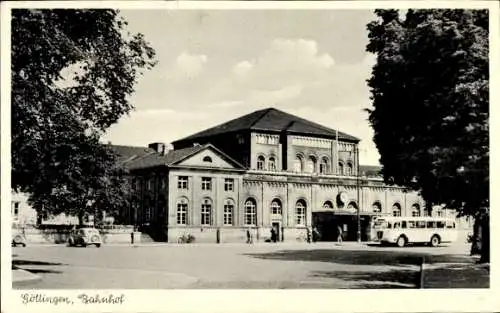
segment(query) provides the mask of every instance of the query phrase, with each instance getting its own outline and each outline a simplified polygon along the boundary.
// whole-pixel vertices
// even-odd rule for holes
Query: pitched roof
[[[155,167],[160,166],[170,166],[174,165],[191,156],[199,152],[208,148],[215,150],[219,154],[224,158],[231,162],[237,167],[243,168],[240,164],[232,159],[221,151],[210,144],[206,144],[204,145],[197,145],[181,149],[171,150],[163,155],[159,153],[155,152],[136,159],[132,160],[128,162],[127,167],[132,170],[135,169],[139,169]]]
[[[153,149],[146,147],[129,146],[119,145],[106,144],[105,146],[111,150],[117,155],[117,159],[118,163],[126,163],[133,160],[155,152]]]
[[[245,130],[252,130],[274,132],[281,132],[285,131],[289,133],[322,137],[336,138],[336,130],[324,126],[274,108],[266,108],[268,109],[259,110],[197,133],[174,142],[174,144],[178,142],[196,140],[194,139],[210,137],[216,135]],[[358,138],[339,131],[338,134],[340,140],[354,141],[359,142]]]

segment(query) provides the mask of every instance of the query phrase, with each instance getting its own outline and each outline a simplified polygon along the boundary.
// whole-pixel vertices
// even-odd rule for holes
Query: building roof
[[[227,133],[249,130],[269,132],[285,132],[293,134],[332,138],[336,138],[337,131],[335,130],[274,108],[268,108],[262,110],[256,111],[221,124],[176,141],[173,144],[184,141],[192,141],[200,138],[204,138]],[[359,142],[358,138],[339,131],[338,134],[339,140]]]
[[[380,177],[382,176],[381,172],[382,168],[381,166],[365,165],[359,165],[360,175],[360,176],[367,177]]]
[[[211,149],[215,151],[225,159],[234,165],[238,168],[242,168],[244,167],[234,160],[212,145],[210,144],[206,144],[204,145],[197,145],[181,149],[170,150],[165,154],[154,152],[132,160],[127,163],[127,167],[132,170],[162,166],[171,166],[176,164],[201,151],[207,149]]]
[[[117,163],[127,163],[131,161],[144,156],[155,152],[155,150],[147,147],[127,146],[122,145],[118,145],[106,144],[105,146],[113,151],[117,156]]]

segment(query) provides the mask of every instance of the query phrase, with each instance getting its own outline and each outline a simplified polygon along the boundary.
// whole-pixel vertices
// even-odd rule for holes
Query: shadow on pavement
[[[355,284],[350,288],[358,289],[356,288],[365,289],[370,288],[374,289],[387,288],[395,288],[400,289],[415,288],[418,286],[420,277],[418,271],[402,270],[393,270],[391,271],[378,272],[362,271],[316,271],[311,274],[311,277],[316,278],[330,278],[341,279],[352,282],[359,282],[359,284]]]
[[[286,250],[264,253],[248,253],[243,255],[255,258],[271,260],[294,261],[302,261],[325,262],[340,264],[361,265],[390,265],[395,266],[416,265],[420,265],[424,256],[426,264],[435,263],[473,263],[474,261],[471,257],[464,255],[453,255],[449,254],[437,255],[433,255],[425,253],[398,251],[391,251],[387,250],[375,251],[351,250],[343,249],[295,250]]]
[[[62,263],[46,262],[41,261],[19,260],[12,260],[12,270],[19,270],[19,269],[27,271],[33,274],[60,274],[63,272],[56,270],[50,269],[50,266],[56,266],[67,265]]]
[[[13,260],[12,263],[13,266],[28,265],[32,265],[53,266],[65,265],[67,264],[60,263],[48,262],[40,261],[22,260]]]

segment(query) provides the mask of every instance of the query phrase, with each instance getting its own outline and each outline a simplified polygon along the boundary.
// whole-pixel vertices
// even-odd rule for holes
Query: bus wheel
[[[406,238],[404,236],[400,236],[397,241],[397,243],[396,241],[398,247],[404,247],[406,244]]]
[[[431,247],[437,247],[439,245],[440,241],[439,237],[436,235],[435,235],[431,238],[430,243]]]

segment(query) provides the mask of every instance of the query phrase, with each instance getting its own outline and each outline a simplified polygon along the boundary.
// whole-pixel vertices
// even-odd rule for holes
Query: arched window
[[[259,170],[263,170],[264,168],[265,162],[265,158],[263,156],[259,156],[257,159],[257,169]]]
[[[302,200],[298,200],[296,204],[295,210],[296,224],[298,226],[305,226],[306,224],[306,203]]]
[[[203,162],[212,163],[212,158],[210,156],[206,156],[203,158]]]
[[[211,225],[212,221],[212,201],[209,199],[204,199],[201,206],[201,225]]]
[[[271,171],[276,171],[276,161],[274,157],[270,157],[268,163],[268,169]]]
[[[321,160],[320,165],[319,172],[322,174],[328,173],[329,169],[328,168],[329,163],[327,158],[325,157],[324,156]]]
[[[423,210],[423,214],[425,217],[429,217],[433,214],[432,213],[430,208],[424,208]]]
[[[353,166],[352,162],[347,162],[346,171],[346,175],[348,176],[352,176],[353,174]]]
[[[180,225],[187,225],[188,219],[188,201],[184,198],[183,198],[177,201],[177,224]]]
[[[234,204],[233,200],[229,199],[226,199],[224,202],[223,222],[223,223],[226,227],[227,226],[233,225],[233,218]]]
[[[339,162],[338,165],[338,173],[336,174],[340,175],[344,175],[344,164],[341,162]]]
[[[353,210],[357,211],[358,207],[356,203],[353,201],[351,201],[347,206],[347,210]]]
[[[333,208],[333,203],[330,201],[325,201],[323,205],[323,208],[328,210],[332,210]]]
[[[271,212],[271,214],[276,215],[280,215],[282,214],[282,210],[281,201],[278,199],[274,199],[271,203],[271,208],[270,206]]]
[[[307,160],[306,168],[306,172],[309,173],[314,173],[316,170],[316,158],[314,156],[310,156]]]
[[[372,205],[372,209],[374,213],[380,213],[382,210],[382,206],[380,202],[379,201],[375,201]]]
[[[250,198],[246,200],[244,207],[244,221],[245,225],[250,226],[255,226],[257,223],[256,209],[256,205],[255,200]]]
[[[419,217],[420,215],[420,206],[417,204],[413,204],[411,208],[412,213],[412,217]]]
[[[401,216],[401,205],[400,207],[399,203],[394,203],[392,207],[392,212],[393,216]]]
[[[301,156],[299,155],[298,154],[295,158],[294,163],[294,172],[302,172],[303,168],[303,160]]]

